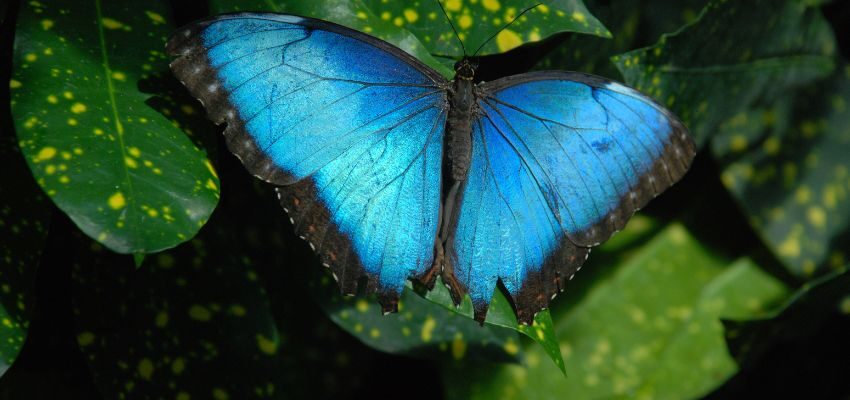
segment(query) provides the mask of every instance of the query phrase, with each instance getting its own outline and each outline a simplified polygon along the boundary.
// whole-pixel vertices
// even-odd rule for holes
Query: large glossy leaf
[[[803,85],[828,75],[834,68],[835,41],[832,31],[818,8],[803,0],[777,2],[772,0],[757,0],[749,2],[721,1],[710,2],[695,22],[670,35],[665,35],[653,46],[619,55],[613,58],[628,84],[653,97],[673,110],[688,126],[700,145],[713,135],[721,123],[742,110],[752,106],[771,102],[789,88]]]
[[[566,360],[568,380],[559,379],[560,371],[548,364],[538,362],[542,356],[539,349],[527,349],[528,366],[512,366],[449,372],[444,376],[454,398],[608,398],[613,397],[690,398],[703,395],[736,371],[735,363],[726,352],[720,316],[757,315],[786,294],[782,284],[759,270],[751,261],[742,260],[730,266],[702,246],[680,225],[672,225],[612,270],[590,282],[587,292],[570,298],[572,304],[560,304],[556,315],[556,328]],[[603,248],[599,252],[621,252],[625,249],[613,242],[610,250]]]
[[[436,0],[415,1],[347,0],[250,1],[212,0],[212,11],[217,13],[240,10],[286,12],[332,21],[373,35],[398,46],[439,71],[448,78],[453,77],[452,60],[463,56],[463,52]],[[539,41],[556,32],[571,31],[610,37],[610,33],[586,8],[581,0],[549,0],[523,16],[508,29],[501,31],[494,40],[482,49],[481,55],[507,51],[528,42]],[[525,8],[535,5],[535,1],[471,0],[446,0],[443,4],[470,53]]]
[[[842,267],[850,260],[850,166],[847,161],[850,149],[850,66],[844,66],[830,79],[782,99],[772,107],[740,113],[723,125],[721,133],[713,143],[713,150],[723,166],[722,181],[736,198],[767,245],[792,273],[804,277]]]
[[[138,90],[141,81],[166,68],[167,60],[162,50],[165,37],[172,29],[167,2],[149,1],[142,6],[130,1],[24,1],[18,21],[12,81],[12,108],[20,145],[39,184],[60,209],[68,214],[83,232],[115,251],[126,253],[152,252],[171,247],[191,238],[206,221],[218,200],[218,179],[204,152],[185,135],[177,124],[145,103],[151,96]],[[185,104],[184,112],[197,113],[190,104]]]
[[[37,269],[47,233],[47,226],[53,209],[27,170],[27,166],[18,147],[9,108],[3,104],[0,109],[0,171],[6,171],[0,175],[0,377],[16,358],[20,351],[27,333],[34,303],[34,288]],[[0,82],[8,82],[11,68],[10,57],[12,46],[12,28],[4,18],[0,26],[0,55],[4,59],[0,65]],[[0,103],[8,102],[11,84],[0,87]],[[0,9],[6,9],[5,3]]]

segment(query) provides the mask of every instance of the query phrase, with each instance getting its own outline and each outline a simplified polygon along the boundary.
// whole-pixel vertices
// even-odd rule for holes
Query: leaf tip
[[[138,270],[142,265],[145,259],[145,253],[139,252],[135,252],[137,253],[133,253],[133,257],[135,266]]]

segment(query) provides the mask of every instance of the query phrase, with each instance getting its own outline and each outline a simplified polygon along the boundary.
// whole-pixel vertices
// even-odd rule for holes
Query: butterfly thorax
[[[456,75],[452,83],[452,88],[449,92],[449,100],[450,108],[447,119],[446,134],[446,141],[447,159],[451,169],[451,177],[453,181],[460,182],[465,181],[471,158],[471,132],[472,122],[475,112],[474,77],[475,67],[466,58],[455,64]]]

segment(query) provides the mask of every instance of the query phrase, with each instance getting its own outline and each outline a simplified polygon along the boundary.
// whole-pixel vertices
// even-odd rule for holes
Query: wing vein
[[[600,164],[604,166],[605,164],[602,160],[599,155],[586,140],[580,131],[600,131],[606,133],[616,141],[616,137],[607,129],[602,129],[575,127],[562,123],[558,121],[542,117],[509,103],[501,100],[493,96],[488,96],[489,99],[512,109],[526,115],[531,118],[539,120],[543,126],[547,129],[558,144],[564,154],[567,155],[567,152],[563,144],[547,124],[552,123],[575,131],[584,143],[592,150],[595,157]],[[628,175],[620,163],[615,163],[626,178]],[[612,186],[617,190],[617,186],[613,178],[606,172],[606,174],[611,182]],[[629,186],[629,191],[634,190],[632,185],[627,179],[626,182]],[[623,150],[618,141],[618,147]],[[625,151],[622,152],[628,156]]]
[[[531,172],[531,168],[524,156],[522,155],[517,147],[498,126],[496,126],[488,112],[484,110],[486,115],[494,127],[512,148],[529,171],[529,174],[533,179],[541,192],[544,190],[543,187],[535,174]],[[569,204],[557,188],[553,183],[547,172],[543,170],[544,177],[563,204]],[[560,211],[553,208],[553,204],[547,200],[546,203],[555,218],[559,220],[560,226]],[[516,130],[504,116],[497,109],[493,108],[501,116],[503,121],[507,124],[517,137]],[[575,227],[579,227],[569,207],[565,207],[566,210]],[[592,195],[586,183],[581,179],[587,193],[592,199]],[[517,139],[528,149],[527,144],[520,138]],[[577,167],[569,156],[568,158],[576,169]],[[535,157],[535,162],[540,165],[539,161]],[[600,213],[597,208],[597,215]],[[564,229],[562,224],[560,228]],[[488,102],[487,104],[493,107]],[[596,209],[595,201],[594,208]],[[531,154],[533,158],[535,156]]]

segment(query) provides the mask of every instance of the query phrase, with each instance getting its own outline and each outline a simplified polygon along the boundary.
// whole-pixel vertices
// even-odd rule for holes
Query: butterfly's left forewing
[[[497,281],[501,281],[513,298],[520,321],[530,322],[536,312],[545,307],[584,262],[591,247],[605,240],[622,227],[634,212],[681,177],[689,166],[695,151],[693,143],[684,127],[671,113],[633,89],[595,76],[564,72],[545,72],[517,75],[478,86],[479,112],[472,131],[473,152],[469,175],[458,202],[447,249],[449,260],[446,281],[457,282],[455,290],[469,292],[479,318],[483,318]]]
[[[421,276],[431,267],[440,206],[442,147],[446,108],[445,81],[440,75],[406,53],[373,37],[327,22],[287,15],[246,13],[217,16],[180,30],[168,42],[168,52],[179,57],[171,64],[176,76],[203,102],[212,121],[228,123],[225,132],[228,146],[255,176],[278,185],[281,203],[289,212],[298,234],[307,239],[334,273],[345,293],[356,293],[360,278],[367,278],[367,292],[380,291],[386,307],[391,310],[407,278]]]

